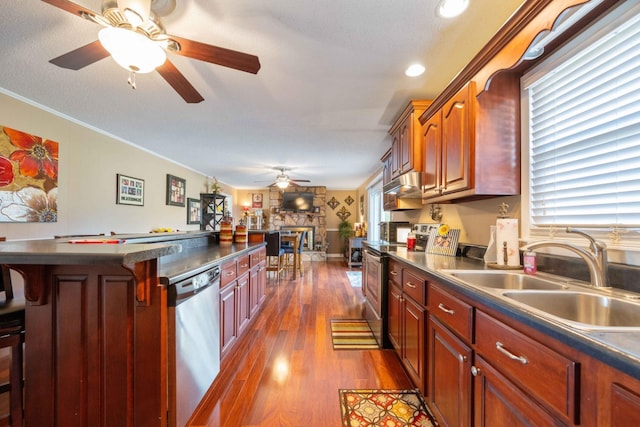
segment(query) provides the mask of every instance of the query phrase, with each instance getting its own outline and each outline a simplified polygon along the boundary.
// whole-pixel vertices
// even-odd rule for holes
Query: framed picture
[[[263,197],[262,193],[253,193],[252,196],[252,207],[255,208],[261,209],[263,206]]]
[[[202,212],[201,207],[201,203],[200,199],[188,198],[187,201],[187,224],[201,224],[201,218]]]
[[[144,206],[144,180],[127,176],[121,174],[117,174],[117,196],[116,203],[126,205]]]
[[[169,174],[167,174],[166,202],[167,205],[178,206],[184,207],[186,200],[186,180]]]

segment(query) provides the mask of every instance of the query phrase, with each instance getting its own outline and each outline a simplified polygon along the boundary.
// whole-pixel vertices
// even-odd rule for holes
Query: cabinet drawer
[[[408,269],[404,269],[402,273],[403,281],[402,290],[415,301],[419,304],[426,306],[426,292],[427,280],[422,276]]]
[[[236,259],[229,261],[222,264],[221,269],[221,276],[220,280],[221,280],[220,284],[221,288],[232,282],[237,278]]]
[[[476,311],[476,351],[490,362],[501,372],[546,407],[555,411],[566,419],[574,422],[576,411],[576,377],[577,363],[557,353],[543,344],[533,340],[481,311]]]
[[[238,257],[237,262],[237,276],[239,277],[248,271],[250,267],[250,258],[249,254],[247,254],[242,256]]]
[[[394,260],[389,260],[388,265],[388,280],[392,282],[401,288],[402,286],[402,267],[400,263]]]
[[[254,250],[249,254],[250,260],[250,267],[252,267],[257,266],[260,262],[260,250]]]
[[[443,289],[430,283],[428,297],[432,315],[434,316],[468,342],[472,341],[473,321],[473,307],[462,301],[456,297],[448,293]]]

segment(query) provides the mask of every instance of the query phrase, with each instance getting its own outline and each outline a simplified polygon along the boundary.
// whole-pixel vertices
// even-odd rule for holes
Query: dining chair
[[[10,269],[4,266],[0,266],[1,271],[0,278],[0,293],[4,293],[4,299],[0,299],[0,348],[10,348],[11,361],[9,369],[9,382],[0,384],[0,394],[9,393],[10,426],[23,426],[23,350],[25,326],[25,307],[24,298],[15,296],[11,280]]]

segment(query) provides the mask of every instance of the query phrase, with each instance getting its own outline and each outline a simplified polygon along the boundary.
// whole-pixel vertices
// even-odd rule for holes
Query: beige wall
[[[55,235],[106,233],[111,231],[122,232],[147,232],[156,227],[168,227],[181,230],[199,229],[197,225],[186,225],[186,208],[166,205],[166,173],[186,179],[187,197],[198,198],[200,193],[206,191],[206,179],[204,175],[89,128],[0,93],[0,124],[59,142],[58,223],[0,223],[0,235],[13,239],[49,238]],[[119,173],[145,180],[144,207],[116,205],[116,175]]]

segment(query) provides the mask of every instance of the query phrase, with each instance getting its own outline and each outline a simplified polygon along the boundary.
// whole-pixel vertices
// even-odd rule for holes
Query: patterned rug
[[[376,340],[366,320],[354,319],[339,320],[331,319],[331,332],[333,347],[334,350],[350,350],[373,349],[379,348]]]
[[[415,390],[339,390],[341,410],[342,410],[343,427],[410,427],[414,426],[425,427],[437,427],[437,423],[429,411],[419,391]]]
[[[362,272],[360,271],[346,271],[346,274],[349,281],[352,287],[361,287],[362,285]]]

